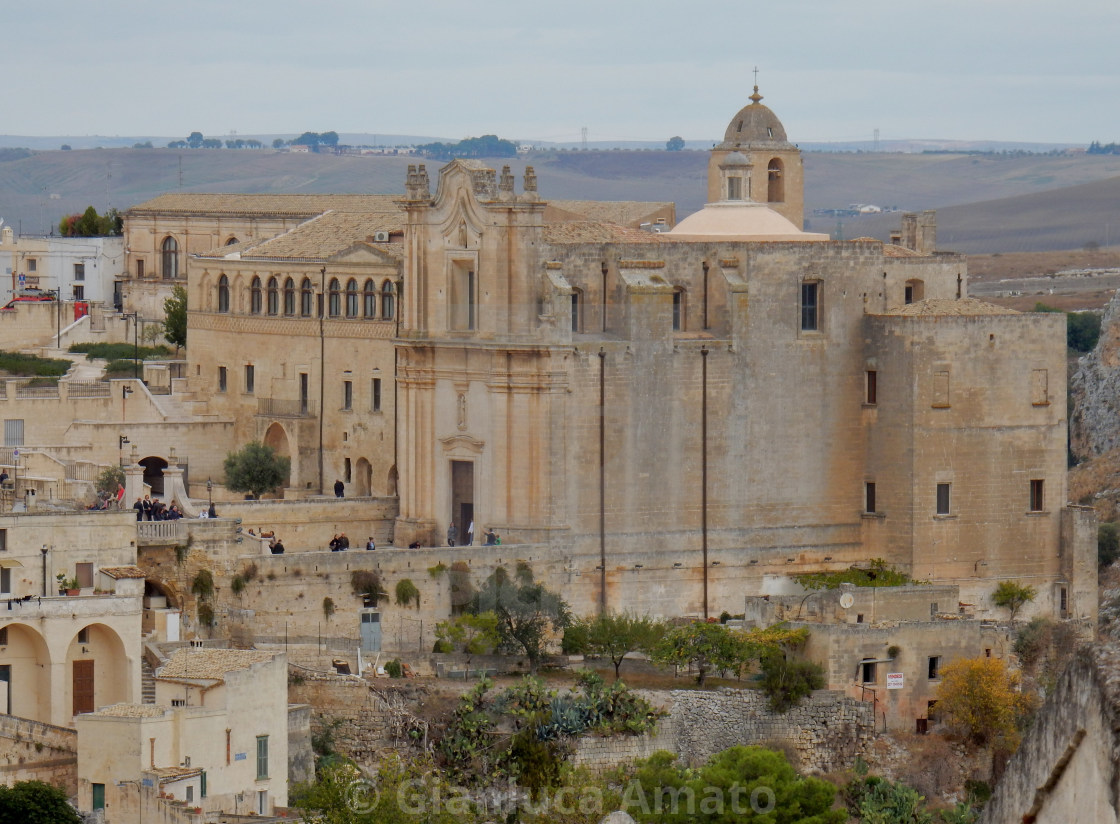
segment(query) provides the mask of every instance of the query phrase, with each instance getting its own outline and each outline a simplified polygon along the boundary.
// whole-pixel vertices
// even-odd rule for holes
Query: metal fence
[[[313,417],[315,413],[314,405],[309,402],[303,402],[297,399],[258,398],[258,415],[273,417]]]
[[[94,398],[109,397],[111,393],[111,388],[109,382],[98,380],[76,380],[67,382],[67,388],[68,396],[72,398]]]

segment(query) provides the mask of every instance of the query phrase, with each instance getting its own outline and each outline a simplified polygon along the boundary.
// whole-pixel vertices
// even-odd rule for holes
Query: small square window
[[[82,644],[88,644],[90,636],[89,629],[87,626],[86,628],[80,629],[77,634],[77,643]]]
[[[951,484],[947,483],[938,483],[936,487],[936,515],[950,515],[950,496]]]
[[[929,680],[939,680],[940,676],[940,656],[930,656],[928,659],[927,672],[927,676]]]
[[[74,263],[74,281],[85,281],[85,263]]]
[[[1040,479],[1032,479],[1030,482],[1030,512],[1042,512],[1044,508],[1044,480]]]

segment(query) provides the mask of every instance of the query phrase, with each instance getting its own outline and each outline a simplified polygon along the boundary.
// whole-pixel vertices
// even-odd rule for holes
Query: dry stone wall
[[[18,781],[38,780],[64,788],[69,795],[77,793],[77,731],[13,716],[0,715],[0,784],[12,784]]]

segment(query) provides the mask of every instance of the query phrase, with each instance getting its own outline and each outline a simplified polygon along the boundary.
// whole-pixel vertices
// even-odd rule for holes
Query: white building
[[[35,288],[46,291],[60,290],[61,299],[65,301],[94,302],[112,301],[113,297],[113,283],[124,267],[124,237],[84,237],[16,236],[9,226],[0,230],[0,263],[3,267],[3,279],[0,283],[0,295],[5,303],[17,290]]]

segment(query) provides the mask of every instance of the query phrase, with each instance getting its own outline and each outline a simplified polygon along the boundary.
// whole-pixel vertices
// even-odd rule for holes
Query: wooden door
[[[93,712],[95,708],[94,701],[94,660],[75,660],[73,664],[73,714]]]

